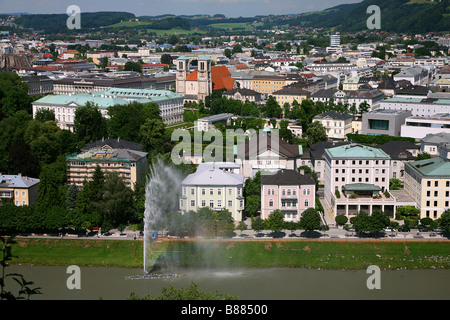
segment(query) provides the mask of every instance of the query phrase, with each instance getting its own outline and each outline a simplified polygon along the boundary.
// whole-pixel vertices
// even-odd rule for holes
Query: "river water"
[[[126,277],[144,274],[142,269],[136,269],[101,267],[80,267],[80,289],[69,289],[66,282],[73,273],[67,273],[67,267],[55,266],[27,266],[11,265],[6,269],[7,273],[21,273],[27,281],[33,281],[35,286],[40,287],[43,294],[33,296],[31,300],[126,300],[132,292],[141,297],[148,295],[159,296],[163,287],[170,285],[180,288],[186,288],[194,281],[200,290],[234,295],[243,300],[317,300],[321,299],[344,300],[370,300],[374,299],[405,300],[448,300],[450,296],[450,270],[380,270],[380,289],[369,289],[367,285],[368,278],[373,275],[365,270],[348,271],[315,270],[296,268],[228,269],[196,269],[174,268],[157,271],[161,273],[176,273],[184,275],[178,278],[160,279],[126,280]],[[14,292],[17,287],[15,283],[7,282],[7,288]]]

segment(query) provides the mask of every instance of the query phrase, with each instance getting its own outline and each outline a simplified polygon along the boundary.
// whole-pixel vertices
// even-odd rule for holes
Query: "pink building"
[[[296,222],[300,220],[301,213],[308,208],[315,208],[315,182],[312,176],[308,174],[303,174],[294,170],[282,169],[274,174],[261,174],[261,218],[266,219],[274,210],[279,209],[285,214],[285,221],[292,221]]]

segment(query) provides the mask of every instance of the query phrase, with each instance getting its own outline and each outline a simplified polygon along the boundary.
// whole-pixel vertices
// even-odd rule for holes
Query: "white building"
[[[80,107],[85,106],[88,102],[97,106],[104,117],[108,118],[107,109],[114,105],[124,105],[136,101],[143,104],[153,102],[159,105],[160,110],[160,114],[165,124],[169,124],[182,121],[183,117],[183,97],[170,91],[160,90],[147,90],[135,89],[111,88],[102,92],[56,95],[48,95],[33,102],[33,117],[35,117],[37,112],[42,109],[54,110],[55,116],[55,120],[60,128],[73,131],[74,125],[75,111]]]
[[[388,99],[379,102],[378,108],[381,109],[404,110],[409,110],[412,112],[412,116],[425,117],[430,117],[436,114],[445,113],[450,113],[450,99],[425,98],[421,97],[402,97],[399,96]]]
[[[405,119],[405,124],[401,126],[401,137],[409,137],[417,139],[423,139],[427,134],[449,133],[450,135],[450,113],[444,113],[442,114],[437,114],[433,116],[429,117],[410,117]]]
[[[231,212],[232,216],[235,221],[242,221],[242,212],[244,208],[243,188],[244,184],[244,176],[225,169],[220,164],[210,163],[200,165],[196,172],[187,176],[182,182],[182,193],[180,199],[180,209],[183,214],[189,211],[196,211],[202,208],[207,207],[212,210],[219,211],[226,209]]]

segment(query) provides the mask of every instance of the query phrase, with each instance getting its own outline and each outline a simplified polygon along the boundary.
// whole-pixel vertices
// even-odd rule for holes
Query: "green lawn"
[[[175,253],[181,266],[251,267],[293,267],[323,269],[365,269],[370,265],[376,265],[383,269],[391,269],[404,268],[408,269],[449,268],[450,264],[449,242],[395,242],[391,243],[375,242],[300,241],[200,241],[169,241],[155,244],[155,249],[158,253],[167,252]],[[40,265],[67,265],[74,264],[80,266],[112,266],[138,268],[142,266],[142,242],[126,240],[49,239],[16,239],[18,243],[13,246],[13,255],[19,257],[13,259],[12,263],[16,263]]]

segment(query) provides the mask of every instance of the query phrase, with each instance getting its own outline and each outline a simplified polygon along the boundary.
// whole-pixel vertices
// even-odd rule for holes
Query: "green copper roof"
[[[122,105],[131,103],[133,101],[137,101],[141,103],[155,102],[156,103],[167,100],[181,98],[182,96],[167,90],[150,90],[138,89],[116,88],[109,88],[108,90],[90,93],[69,94],[53,95],[48,95],[32,103],[34,104],[41,105],[52,105],[65,106],[74,103],[79,106],[85,106],[88,101],[96,105],[102,110],[114,105]]]
[[[390,159],[389,155],[382,150],[378,148],[371,147],[358,144],[348,144],[332,148],[326,149],[325,152],[332,158],[357,158],[370,159],[375,158]]]
[[[417,173],[423,176],[443,176],[450,177],[450,161],[444,158],[438,157],[434,158],[416,161],[404,163],[406,167],[407,166]]]
[[[380,187],[373,184],[356,183],[354,184],[347,184],[342,187],[344,189],[347,191],[380,191],[382,190]]]

